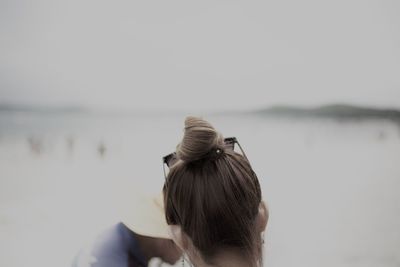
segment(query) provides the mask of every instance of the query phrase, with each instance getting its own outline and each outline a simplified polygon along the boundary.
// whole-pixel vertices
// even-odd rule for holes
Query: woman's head
[[[207,121],[193,117],[188,117],[185,122],[185,131],[183,139],[177,148],[177,154],[179,161],[170,168],[164,188],[165,213],[168,224],[173,226],[179,233],[173,233],[173,237],[180,247],[188,252],[192,257],[199,256],[205,263],[212,264],[219,254],[225,251],[232,251],[239,253],[255,266],[261,258],[261,233],[265,228],[268,217],[267,211],[262,201],[260,185],[256,175],[245,157],[225,147],[223,137]]]

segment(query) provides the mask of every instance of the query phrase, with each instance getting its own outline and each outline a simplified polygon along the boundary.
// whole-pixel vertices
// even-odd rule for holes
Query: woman
[[[211,124],[201,118],[188,117],[185,122],[185,129],[184,136],[175,153],[163,158],[169,169],[163,189],[164,196],[165,216],[171,232],[171,236],[176,245],[183,251],[187,259],[196,267],[216,266],[221,267],[248,267],[262,266],[262,251],[263,235],[268,219],[268,211],[262,199],[260,184],[245,155],[234,151],[233,147],[237,142],[235,138],[224,139],[221,134],[216,131]]]

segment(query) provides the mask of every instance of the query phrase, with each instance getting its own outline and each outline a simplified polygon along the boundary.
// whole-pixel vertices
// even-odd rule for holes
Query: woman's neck
[[[236,251],[229,250],[231,251],[223,251],[219,253],[218,254],[213,260],[212,264],[208,264],[200,257],[190,257],[192,260],[193,266],[198,267],[253,267],[247,258],[243,256],[244,255],[240,252]]]

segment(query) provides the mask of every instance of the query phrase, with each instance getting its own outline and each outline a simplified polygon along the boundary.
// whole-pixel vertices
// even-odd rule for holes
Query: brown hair
[[[185,121],[185,131],[183,139],[177,148],[177,155],[180,160],[170,169],[163,189],[164,195],[165,213],[167,224],[180,225],[182,230],[190,239],[206,263],[212,264],[215,256],[221,251],[225,249],[233,250],[243,254],[253,267],[261,263],[261,237],[256,225],[256,219],[262,197],[259,181],[246,158],[239,154],[224,147],[222,135],[215,130],[211,124],[202,119],[194,117],[187,117]]]

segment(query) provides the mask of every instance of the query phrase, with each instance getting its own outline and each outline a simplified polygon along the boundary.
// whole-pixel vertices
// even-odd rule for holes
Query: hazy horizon
[[[220,109],[216,108],[208,108],[187,109],[176,107],[167,109],[163,108],[135,107],[125,107],[121,108],[113,107],[106,107],[85,105],[67,104],[60,105],[58,104],[42,104],[3,102],[0,101],[0,111],[43,111],[43,112],[56,110],[78,112],[103,112],[120,113],[139,112],[152,113],[165,112],[169,113],[202,112],[218,113],[233,112],[253,112],[273,109],[278,108],[289,108],[309,110],[327,107],[339,106],[357,108],[367,109],[379,111],[390,110],[400,111],[400,107],[390,106],[368,105],[361,105],[353,103],[337,102],[333,102],[324,104],[308,105],[275,104],[260,106],[256,106],[245,108],[224,108]]]

